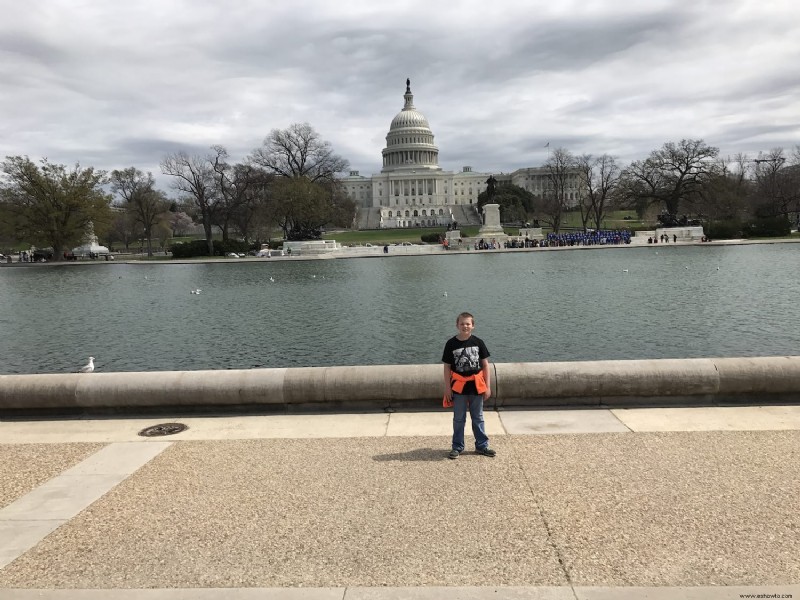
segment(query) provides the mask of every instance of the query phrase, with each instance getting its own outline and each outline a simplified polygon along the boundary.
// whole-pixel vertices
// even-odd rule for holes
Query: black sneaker
[[[492,449],[487,446],[488,447],[476,449],[478,450],[475,451],[479,454],[490,457],[495,457],[497,452],[493,449]]]
[[[449,452],[448,457],[449,459],[453,459],[453,460],[458,458],[461,452],[455,449],[453,449]]]

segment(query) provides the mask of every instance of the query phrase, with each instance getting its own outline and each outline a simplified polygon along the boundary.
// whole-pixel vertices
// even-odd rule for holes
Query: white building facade
[[[385,228],[419,227],[449,225],[461,214],[476,212],[478,195],[486,189],[489,173],[474,172],[471,167],[463,167],[461,172],[443,171],[439,165],[439,151],[426,117],[415,108],[408,79],[403,108],[392,120],[386,139],[386,146],[382,151],[382,171],[369,177],[362,176],[355,170],[341,180],[349,196],[363,209],[379,209],[380,215],[378,227]],[[547,169],[540,167],[531,167],[517,170],[510,174],[494,174],[498,184],[513,183],[541,198],[547,184]],[[575,189],[567,191],[570,198],[573,194],[577,203],[578,181],[576,176],[574,182]]]

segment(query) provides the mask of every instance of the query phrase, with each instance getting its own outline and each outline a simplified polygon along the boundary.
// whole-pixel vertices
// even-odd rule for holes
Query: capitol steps
[[[360,230],[376,229],[380,228],[380,207],[359,207],[357,227]]]
[[[455,205],[451,207],[453,216],[459,225],[459,227],[468,226],[481,225],[481,221],[479,217],[476,213],[473,205]]]

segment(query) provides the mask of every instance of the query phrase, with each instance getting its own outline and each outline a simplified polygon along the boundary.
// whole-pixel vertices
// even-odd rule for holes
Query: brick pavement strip
[[[101,448],[104,444],[80,443],[68,444],[0,444],[0,508],[5,507],[62,471],[78,463]]]
[[[386,586],[401,586],[427,599],[423,586],[538,586],[527,590],[573,590],[577,598],[624,598],[590,586],[749,586],[764,592],[800,581],[800,431],[515,436],[496,437],[497,459],[467,454],[455,461],[445,460],[446,437],[178,442],[0,572],[0,588],[182,588],[347,587],[356,597],[392,598],[377,594]]]

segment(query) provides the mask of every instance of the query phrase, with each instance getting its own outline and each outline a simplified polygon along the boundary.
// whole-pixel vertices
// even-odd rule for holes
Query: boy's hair
[[[466,319],[468,318],[472,320],[474,326],[475,322],[475,318],[471,313],[467,312],[463,312],[458,315],[456,320],[456,324],[458,324],[461,319]]]

